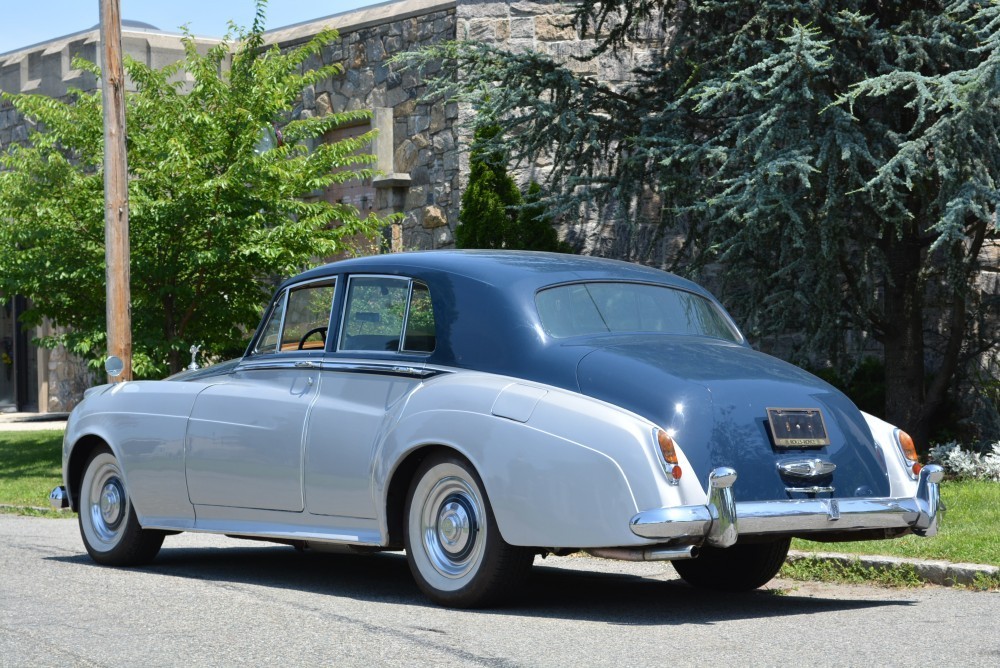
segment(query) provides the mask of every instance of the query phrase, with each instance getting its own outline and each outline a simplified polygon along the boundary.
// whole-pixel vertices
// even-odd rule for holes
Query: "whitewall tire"
[[[496,603],[514,590],[526,576],[535,555],[531,548],[512,546],[505,542],[500,534],[481,480],[471,465],[461,457],[451,454],[438,454],[427,458],[419,467],[411,485],[405,509],[404,538],[409,565],[417,584],[426,595],[439,604],[455,607],[476,607]]]
[[[143,530],[139,524],[127,492],[121,467],[109,448],[101,446],[92,453],[86,465],[80,488],[79,509],[79,521],[81,533],[87,551],[96,562],[107,565],[120,566],[137,565],[147,563],[155,557],[161,546],[164,534],[158,531]]]

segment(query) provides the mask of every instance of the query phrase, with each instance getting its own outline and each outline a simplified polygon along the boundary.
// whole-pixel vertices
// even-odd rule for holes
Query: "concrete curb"
[[[969,586],[975,583],[976,578],[1000,578],[1000,568],[994,566],[963,563],[955,563],[939,560],[929,560],[877,555],[860,555],[818,552],[790,551],[787,560],[790,564],[803,559],[814,558],[832,562],[847,566],[858,563],[865,567],[881,570],[888,570],[901,566],[912,566],[917,575],[925,582],[943,586]]]
[[[0,417],[0,432],[9,431],[64,430],[69,413],[2,413]]]

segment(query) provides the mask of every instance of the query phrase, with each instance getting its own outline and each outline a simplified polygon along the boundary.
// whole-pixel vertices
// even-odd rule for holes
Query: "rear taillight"
[[[916,479],[922,467],[917,454],[913,440],[907,433],[897,428],[894,433],[896,443],[903,460],[905,466],[913,479]]]
[[[665,431],[661,429],[655,429],[656,440],[661,454],[661,463],[670,480],[673,484],[677,484],[683,473],[682,469],[678,463],[676,448],[673,438]]]

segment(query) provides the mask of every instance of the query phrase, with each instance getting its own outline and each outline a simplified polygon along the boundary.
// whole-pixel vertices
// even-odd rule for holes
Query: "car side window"
[[[287,291],[285,289],[277,299],[262,333],[252,353],[257,354],[271,353],[276,351],[287,298]]]
[[[435,324],[431,299],[429,289],[425,284],[415,281],[412,285],[409,308],[407,316],[405,337],[402,348],[404,351],[421,352],[433,352],[435,348]]]
[[[308,283],[288,289],[274,308],[262,335],[254,351],[256,353],[291,352],[302,350],[323,350],[325,347],[331,311],[335,292],[335,279]]]
[[[434,350],[434,324],[429,291],[426,285],[403,278],[391,277],[357,276],[350,279],[343,325],[340,336],[339,349],[343,351],[392,352],[406,351],[415,352],[429,352]]]

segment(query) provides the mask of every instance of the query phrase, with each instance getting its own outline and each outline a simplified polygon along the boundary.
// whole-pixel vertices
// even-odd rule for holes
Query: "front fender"
[[[76,480],[71,480],[70,462],[75,461],[76,448],[99,438],[109,447],[121,466],[126,488],[140,524],[158,524],[162,518],[194,522],[193,508],[188,499],[184,465],[184,443],[188,417],[198,391],[205,386],[191,383],[169,383],[157,381],[136,381],[116,384],[106,391],[90,396],[75,409],[70,418],[64,440],[64,482],[76,499]]]

